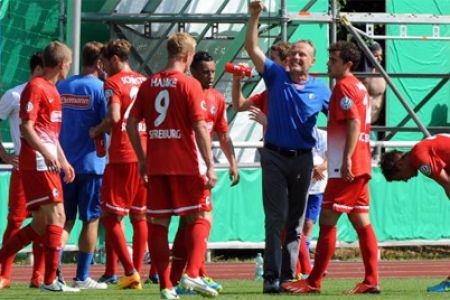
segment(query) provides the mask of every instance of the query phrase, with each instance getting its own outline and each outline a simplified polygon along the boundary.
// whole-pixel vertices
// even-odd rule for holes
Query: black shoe
[[[263,289],[263,293],[279,293],[280,291],[280,281],[277,279],[264,279]]]

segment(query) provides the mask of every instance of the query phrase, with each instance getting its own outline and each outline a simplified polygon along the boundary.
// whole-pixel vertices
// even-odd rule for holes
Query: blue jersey
[[[316,124],[319,111],[328,114],[328,105],[331,92],[324,82],[313,77],[309,76],[307,81],[298,83],[292,81],[288,72],[282,67],[278,65],[266,57],[263,76],[269,95],[268,124],[265,136],[265,142],[273,144],[281,148],[290,149],[312,149],[316,143],[313,133],[313,129]]]
[[[89,129],[99,124],[105,116],[107,110],[106,101],[103,90],[103,82],[96,77],[92,76],[87,76],[75,75],[57,84],[57,88],[61,96],[62,108],[62,122],[60,136],[60,143],[68,160],[74,168],[76,174],[103,174],[105,166],[105,158],[101,158],[96,155],[94,140],[89,137]]]

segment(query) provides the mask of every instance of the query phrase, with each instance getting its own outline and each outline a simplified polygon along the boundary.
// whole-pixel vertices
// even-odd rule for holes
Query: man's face
[[[202,61],[196,68],[192,68],[191,70],[192,74],[201,84],[203,89],[206,89],[212,87],[215,77],[216,69],[216,65],[214,61]]]
[[[383,60],[383,53],[382,49],[377,49],[379,50],[376,50],[372,52],[375,57],[375,58],[380,64]]]
[[[329,52],[329,59],[327,64],[328,68],[328,73],[330,77],[335,78],[341,78],[349,68],[349,62],[345,63],[339,55],[340,55],[340,51]]]
[[[315,62],[314,53],[312,46],[306,43],[296,43],[292,45],[290,50],[289,61],[289,65],[290,71],[303,74],[308,74],[310,69]]]
[[[397,170],[398,170],[393,177],[393,180],[398,181],[402,181],[406,182],[413,177],[417,176],[417,169],[413,168],[406,155],[403,155],[396,163]]]

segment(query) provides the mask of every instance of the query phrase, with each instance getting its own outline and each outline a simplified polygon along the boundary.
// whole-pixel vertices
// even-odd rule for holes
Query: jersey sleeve
[[[22,120],[27,120],[36,121],[38,114],[39,109],[43,98],[42,90],[36,85],[28,85],[24,90],[21,95],[20,102],[20,111],[19,115]]]
[[[198,121],[206,119],[207,107],[206,102],[204,99],[204,94],[200,84],[197,80],[194,79],[186,82],[186,88],[187,94],[186,96],[188,107],[189,116],[192,122],[194,123]]]
[[[228,132],[228,126],[226,114],[225,104],[225,100],[222,94],[217,95],[220,97],[218,103],[217,114],[217,118],[214,124],[214,131],[220,133],[224,133]]]
[[[253,105],[261,110],[263,110],[263,109],[265,98],[267,96],[263,95],[267,92],[265,91],[261,93],[259,93],[254,95],[249,98],[249,101],[251,101]]]
[[[107,79],[104,84],[104,93],[107,103],[108,106],[112,104],[113,103],[117,103],[121,104],[121,100],[120,100],[122,96],[119,88],[117,84],[112,81]]]
[[[430,177],[434,179],[438,179],[442,170],[446,166],[439,160],[433,159],[433,155],[431,149],[427,145],[419,143],[411,149],[410,157],[412,165],[421,172],[424,176]]]
[[[1,97],[0,102],[0,120],[6,120],[10,115],[14,109],[16,104],[20,101],[20,96],[16,93],[11,92],[13,91],[8,91]]]
[[[328,115],[329,105],[331,95],[331,91],[328,86],[324,85],[323,90],[323,101],[322,110],[321,110],[323,114]]]
[[[357,93],[353,90],[357,88],[347,85],[341,84],[338,88],[337,94],[336,117],[336,121],[342,121],[354,119],[360,119],[358,108],[359,103],[360,99],[358,100]]]
[[[144,117],[143,112],[145,95],[146,85],[145,81],[139,89],[136,99],[132,107],[130,112],[130,116],[138,120],[142,120]]]

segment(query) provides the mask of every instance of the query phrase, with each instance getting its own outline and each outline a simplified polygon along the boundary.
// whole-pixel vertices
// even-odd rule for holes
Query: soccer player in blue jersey
[[[99,124],[106,115],[106,102],[103,90],[103,83],[99,78],[103,73],[100,55],[104,44],[97,42],[90,42],[83,47],[83,69],[81,75],[75,75],[59,83],[57,87],[61,97],[63,116],[60,138],[60,142],[68,160],[72,165],[76,174],[76,178],[72,183],[63,185],[64,197],[64,204],[66,216],[65,233],[62,238],[64,246],[74,225],[78,209],[79,217],[83,224],[79,239],[79,251],[76,275],[74,279],[74,286],[83,289],[107,289],[106,283],[100,283],[92,279],[89,275],[90,267],[96,245],[100,212],[100,191],[105,164],[105,158],[97,156],[94,142],[89,135],[89,129]]]

